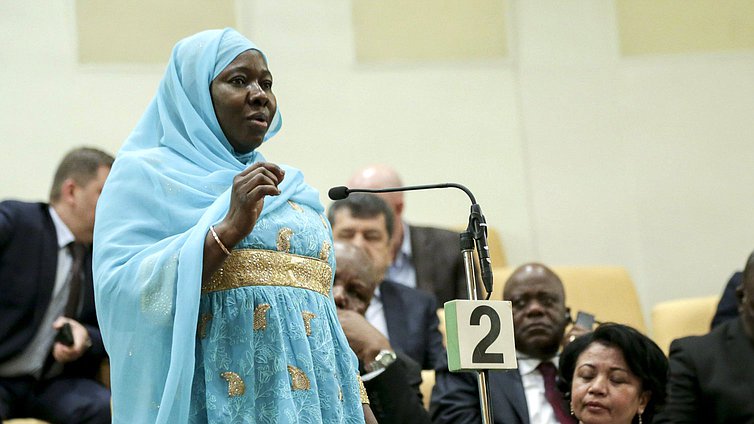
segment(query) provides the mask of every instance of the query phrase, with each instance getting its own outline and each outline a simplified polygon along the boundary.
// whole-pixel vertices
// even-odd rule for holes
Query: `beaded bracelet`
[[[213,237],[221,249],[226,255],[230,256],[232,254],[231,253],[221,241],[214,228],[214,226],[210,226],[210,230]]]

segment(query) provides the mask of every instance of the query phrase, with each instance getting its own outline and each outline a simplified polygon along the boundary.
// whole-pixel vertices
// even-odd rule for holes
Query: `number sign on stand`
[[[511,302],[507,301],[454,300],[445,303],[445,311],[448,363],[450,371],[465,371],[495,369],[517,369]]]

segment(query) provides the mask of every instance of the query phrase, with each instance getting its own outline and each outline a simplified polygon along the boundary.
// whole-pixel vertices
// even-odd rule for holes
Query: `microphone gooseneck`
[[[341,200],[347,198],[350,193],[384,193],[421,190],[444,188],[456,188],[465,192],[471,201],[471,209],[468,226],[466,231],[473,235],[475,242],[480,264],[483,284],[487,293],[488,299],[492,291],[493,279],[490,256],[487,241],[487,226],[486,221],[474,196],[469,189],[460,184],[452,183],[442,183],[440,184],[431,184],[377,189],[355,188],[349,188],[345,186],[340,186],[332,187],[328,192],[328,197],[332,200]]]

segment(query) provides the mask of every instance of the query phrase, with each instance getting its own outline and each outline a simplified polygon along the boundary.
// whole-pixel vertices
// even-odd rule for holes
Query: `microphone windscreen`
[[[349,194],[349,189],[345,186],[337,186],[332,188],[328,191],[328,195],[331,200],[341,200],[346,198]]]

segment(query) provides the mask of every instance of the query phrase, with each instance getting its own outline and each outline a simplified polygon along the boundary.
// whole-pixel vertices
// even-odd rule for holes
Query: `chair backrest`
[[[579,310],[593,314],[599,322],[615,322],[629,325],[646,334],[646,328],[639,299],[633,282],[625,268],[617,266],[552,266],[551,269],[559,276],[563,283],[566,296],[566,305],[570,308],[574,317]],[[491,299],[501,300],[505,283],[514,269],[497,267],[493,269],[494,283]]]
[[[693,335],[702,335],[708,333],[710,329],[710,324],[720,298],[714,295],[703,297],[687,298],[661,302],[655,305],[652,310],[652,325],[654,341],[668,354],[670,343],[677,338]]]

